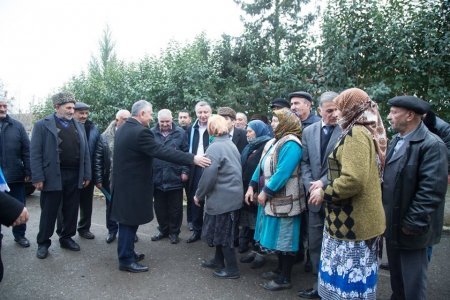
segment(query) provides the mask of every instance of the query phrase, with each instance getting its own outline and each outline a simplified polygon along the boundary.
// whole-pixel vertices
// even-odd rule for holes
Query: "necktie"
[[[324,127],[323,125],[323,133],[326,135],[330,134],[332,130],[333,126],[329,125],[325,125]]]

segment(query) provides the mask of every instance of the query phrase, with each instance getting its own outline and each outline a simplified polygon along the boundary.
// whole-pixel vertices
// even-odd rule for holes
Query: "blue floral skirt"
[[[376,299],[376,290],[378,270],[379,237],[366,241],[352,241],[336,240],[324,230],[319,270],[319,282],[318,291],[320,296],[324,299]]]

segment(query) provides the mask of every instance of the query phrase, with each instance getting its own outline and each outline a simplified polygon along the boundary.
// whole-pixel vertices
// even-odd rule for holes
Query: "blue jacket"
[[[189,174],[189,167],[154,158],[153,163],[153,180],[155,189],[158,189],[162,191],[166,191],[178,189],[183,189],[183,183],[181,180],[181,173]],[[183,129],[173,124],[172,130],[165,139],[162,135],[158,124],[150,130],[154,133],[154,138],[156,142],[170,148],[183,151],[188,153],[188,145],[185,133]]]
[[[24,182],[24,178],[27,176],[31,176],[30,163],[30,142],[27,134],[22,124],[16,120],[7,115],[3,122],[4,124],[0,134],[1,160],[1,167],[5,176],[6,181],[9,183]]]
[[[60,160],[58,150],[58,137],[56,123],[54,113],[40,120],[34,126],[31,141],[31,156],[30,161],[31,163],[32,183],[44,182],[43,191],[62,191]],[[85,130],[79,122],[73,120],[76,129],[79,135],[80,158],[79,169],[78,188],[83,188],[83,180],[91,180],[91,164],[89,150],[86,137]]]

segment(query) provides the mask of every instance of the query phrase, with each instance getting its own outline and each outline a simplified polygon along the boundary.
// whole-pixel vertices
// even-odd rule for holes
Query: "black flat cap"
[[[81,102],[77,102],[75,105],[74,109],[77,110],[89,110],[90,106],[85,103]]]
[[[290,108],[290,104],[286,99],[282,98],[277,98],[273,100],[272,99],[270,107],[273,109],[276,108],[278,109],[283,108]]]
[[[388,100],[388,105],[390,106],[399,107],[414,111],[415,112],[419,114],[423,114],[427,113],[430,109],[431,107],[429,103],[425,101],[414,96],[398,96]]]
[[[298,97],[306,99],[311,102],[313,101],[312,95],[306,92],[302,91],[296,91],[298,92],[294,92],[288,95],[288,99],[289,101],[294,97]]]

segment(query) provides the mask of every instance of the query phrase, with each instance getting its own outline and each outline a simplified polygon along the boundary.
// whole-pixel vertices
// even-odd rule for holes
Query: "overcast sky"
[[[243,31],[240,19],[241,11],[232,0],[49,0],[0,0],[0,79],[8,92],[8,96],[16,99],[13,109],[27,111],[33,98],[37,101],[54,92],[73,76],[85,70],[92,56],[98,53],[98,43],[104,29],[109,25],[113,39],[116,43],[117,58],[128,61],[136,61],[146,54],[158,54],[171,39],[183,42],[190,41],[204,30],[210,39],[218,39],[222,33],[238,36]]]

